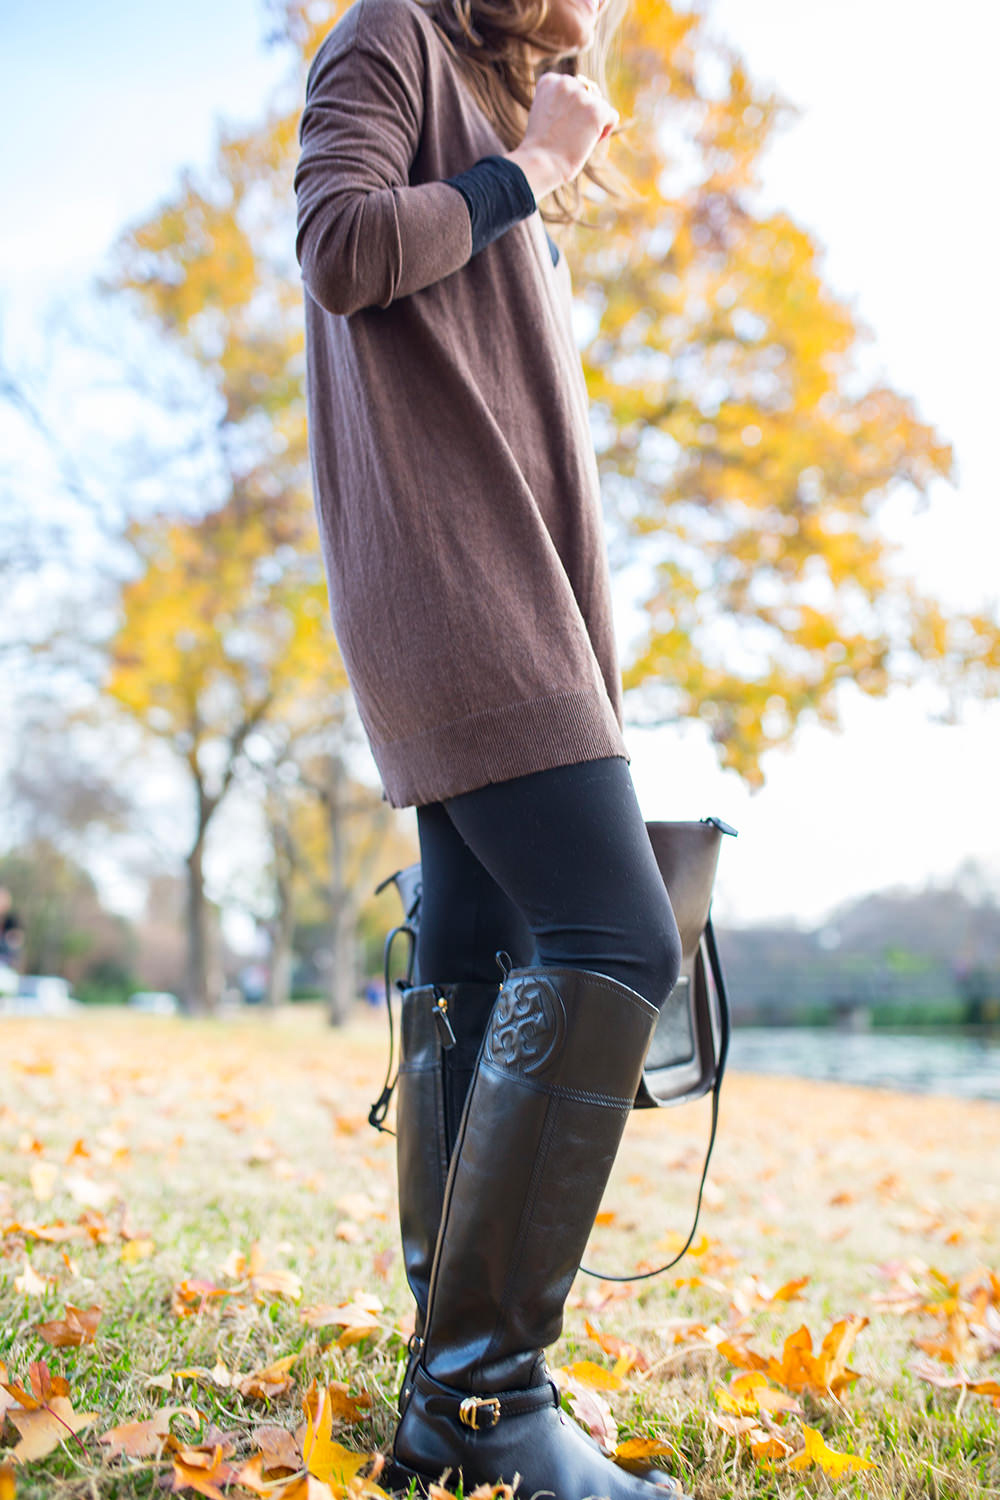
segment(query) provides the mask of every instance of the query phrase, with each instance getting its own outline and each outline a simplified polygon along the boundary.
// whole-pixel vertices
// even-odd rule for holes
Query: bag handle
[[[720,1043],[717,1070],[712,1090],[712,1106],[710,1135],[703,1169],[699,1185],[694,1218],[690,1232],[681,1250],[668,1262],[652,1270],[627,1274],[608,1274],[581,1265],[580,1270],[586,1275],[602,1280],[621,1283],[651,1279],[674,1267],[684,1256],[693,1242],[699,1221],[704,1189],[717,1131],[720,1092],[727,1060],[730,1035],[730,1021],[728,1000],[712,922],[709,915],[703,935],[719,1003],[720,1025]]]
[[[393,947],[397,938],[405,936],[409,943],[404,980],[396,981],[402,989],[412,985],[416,956],[417,934],[409,919],[416,908],[415,903],[404,921],[390,931],[385,941],[383,963],[384,991],[389,1027],[389,1050],[385,1079],[379,1098],[371,1105],[368,1115],[368,1123],[379,1132],[396,1136],[384,1123],[398,1079],[399,1067],[397,1062],[394,1073],[395,1043],[395,1026],[392,1005],[391,961]],[[379,895],[389,884],[397,881],[401,872],[397,872],[381,881],[374,894]]]

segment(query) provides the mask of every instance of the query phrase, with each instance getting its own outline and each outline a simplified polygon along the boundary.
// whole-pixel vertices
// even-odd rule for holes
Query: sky
[[[957,450],[958,483],[938,485],[925,512],[894,504],[885,522],[918,582],[956,604],[970,606],[999,598],[1000,525],[994,452],[1000,324],[996,294],[995,206],[987,148],[995,133],[995,25],[979,0],[953,0],[945,13],[922,0],[716,0],[705,6],[713,28],[742,52],[755,79],[769,83],[800,111],[771,146],[763,171],[765,200],[790,211],[825,246],[825,278],[871,331],[864,368],[906,394]],[[0,160],[0,299],[9,357],[26,352],[52,298],[84,299],[118,232],[170,193],[182,168],[210,162],[217,122],[250,123],[285,76],[285,58],[263,46],[268,17],[257,0],[92,1],[87,6],[8,0],[0,10],[0,130],[7,146]],[[740,830],[723,848],[715,910],[722,921],[824,920],[839,903],[880,887],[946,881],[964,859],[977,858],[1000,875],[1000,819],[995,776],[1000,760],[1000,704],[972,705],[957,728],[933,721],[934,697],[922,691],[897,692],[881,703],[846,692],[841,735],[806,727],[791,749],[765,759],[766,786],[752,796],[732,773],[721,772],[699,727],[632,733],[633,772],[646,817],[677,820],[718,814]]]

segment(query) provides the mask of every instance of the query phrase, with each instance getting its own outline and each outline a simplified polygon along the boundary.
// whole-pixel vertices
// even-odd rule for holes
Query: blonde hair
[[[549,10],[549,0],[416,0],[435,23],[468,82],[476,100],[508,151],[516,148],[523,138],[536,84],[535,68],[524,44],[549,47],[541,33]],[[576,54],[554,53],[538,69],[591,77],[606,95],[606,72],[610,52],[629,0],[605,0],[598,13],[592,44]],[[585,200],[579,177],[552,193],[542,217],[552,223],[580,223]],[[606,147],[599,146],[581,172],[611,198],[618,198],[625,179],[606,162]],[[620,122],[613,133],[618,134],[624,127]]]

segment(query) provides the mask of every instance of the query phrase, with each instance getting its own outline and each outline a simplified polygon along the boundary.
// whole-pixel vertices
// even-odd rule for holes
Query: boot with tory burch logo
[[[613,1464],[560,1408],[558,1394],[546,1371],[543,1352],[561,1333],[565,1300],[580,1263],[634,1098],[657,1012],[642,996],[595,972],[537,968],[511,971],[497,996],[456,1141],[432,1270],[424,1334],[385,1480],[404,1487],[414,1479],[425,1489],[447,1469],[469,1490],[478,1484],[519,1479],[518,1496],[545,1492],[555,1500],[661,1500],[682,1491],[665,1472],[654,1481],[636,1478]]]

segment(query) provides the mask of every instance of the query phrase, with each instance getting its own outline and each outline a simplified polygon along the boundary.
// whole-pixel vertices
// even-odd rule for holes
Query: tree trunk
[[[187,879],[187,962],[185,1003],[188,1010],[195,1014],[202,1014],[212,1008],[208,976],[208,913],[204,890],[203,869],[204,834],[202,830],[186,859]]]
[[[266,996],[266,1004],[272,1008],[279,1008],[290,1001],[293,957],[294,908],[292,898],[291,881],[278,878],[275,882],[278,908],[275,919],[271,926],[271,949],[269,961]]]
[[[343,1025],[350,1017],[356,998],[356,969],[355,948],[356,926],[353,904],[342,891],[341,900],[334,905],[331,935],[331,942],[333,958],[330,981],[329,1004],[329,1024],[336,1026]]]
[[[330,832],[330,877],[332,962],[328,1003],[328,1016],[331,1026],[343,1025],[350,1016],[355,997],[355,912],[346,877],[347,853],[344,823],[344,797],[346,774],[341,758],[333,754],[330,758],[326,801]]]

